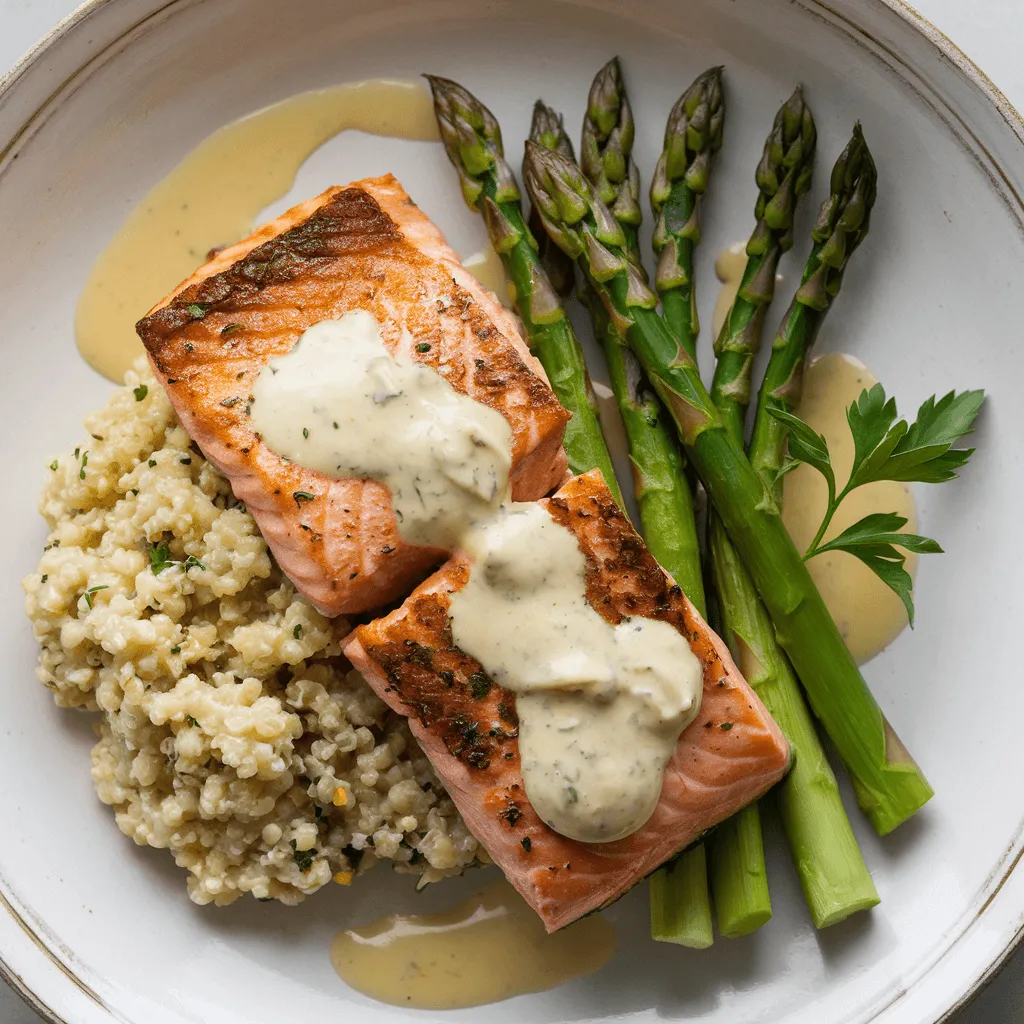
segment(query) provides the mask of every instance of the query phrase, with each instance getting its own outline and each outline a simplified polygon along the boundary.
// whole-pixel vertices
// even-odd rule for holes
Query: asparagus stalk
[[[633,471],[635,493],[642,529],[650,550],[703,615],[706,609],[692,494],[683,473],[684,461],[669,418],[622,335],[613,327],[595,293],[585,284],[583,289],[598,339],[602,344],[613,389],[627,435]],[[601,69],[591,87],[583,130],[584,166],[610,197],[612,214],[627,233],[627,246],[631,260],[641,267],[636,233],[642,218],[639,203],[639,174],[631,154],[634,132],[632,115],[616,57]],[[564,137],[555,152],[572,154],[571,142]]]
[[[700,207],[709,179],[712,157],[723,144],[724,102],[721,71],[719,66],[701,74],[675,104],[667,120],[663,152],[657,164],[650,190],[650,201],[656,220],[653,242],[658,258],[655,285],[660,295],[665,320],[691,358],[696,359],[696,340],[699,330],[694,287],[693,250],[700,238]]]
[[[777,635],[811,698],[812,707],[833,740],[856,783],[859,801],[880,833],[886,834],[915,813],[934,793],[876,704],[783,524],[775,501],[723,420],[701,380],[695,364],[656,309],[657,298],[625,253],[623,232],[577,166],[564,157],[527,142],[526,183],[550,236],[571,256],[577,259],[602,301],[614,325],[625,334],[671,414],[689,456],[772,617]],[[846,208],[839,199],[833,204],[829,224],[837,225]],[[836,247],[825,241],[820,249],[834,258]]]
[[[777,790],[778,805],[791,854],[815,927],[822,928],[841,921],[853,913],[877,905],[879,899],[842,804],[838,786],[786,656],[776,642],[771,621],[717,514],[709,520],[709,546],[725,639],[741,669],[789,739],[794,757],[793,769]],[[810,187],[815,141],[814,120],[798,88],[777,114],[756,174],[759,193],[755,210],[756,226],[747,247],[748,260],[737,297],[724,323],[716,345],[718,356],[711,393],[728,430],[742,443],[744,422],[750,400],[751,368],[761,341],[766,310],[773,296],[778,258],[793,245],[793,220],[797,201]],[[750,824],[736,818],[719,829],[713,850],[715,861],[740,862],[755,840]],[[722,934],[744,933],[743,905],[729,902],[714,889]]]
[[[541,263],[537,243],[523,219],[518,183],[504,156],[500,127],[491,112],[463,87],[450,80],[427,75],[433,94],[435,114],[445,149],[458,174],[463,195],[469,206],[483,214],[492,245],[499,256],[515,293],[515,307],[526,328],[528,343],[543,365],[555,394],[572,416],[566,428],[564,443],[571,471],[578,474],[598,467],[618,502],[623,502],[598,417],[596,402],[581,348],[559,297]]]
[[[703,841],[681,853],[679,857],[650,876],[650,901],[651,935],[656,940],[674,943],[695,949],[704,949],[713,945],[713,928],[707,876],[706,849]]]
[[[772,352],[761,386],[750,449],[751,463],[777,503],[781,503],[782,471],[788,428],[769,412],[772,407],[792,411],[800,399],[804,365],[833,299],[839,291],[847,261],[867,233],[876,191],[877,172],[859,123],[831,172],[830,195],[821,206],[812,233],[814,243],[804,269],[801,284],[785,316],[773,343]]]
[[[725,319],[715,345],[716,364],[711,394],[728,428],[742,441],[745,436],[745,414],[750,403],[752,367],[761,341],[767,309],[774,296],[776,274],[779,258],[793,245],[793,221],[797,202],[810,188],[816,139],[816,132],[812,114],[798,87],[777,113],[755,175],[759,191],[755,209],[756,226],[746,246],[747,261],[736,298]]]
[[[651,203],[658,221],[653,241],[659,256],[656,286],[661,295],[665,319],[691,358],[696,359],[696,342],[700,327],[694,300],[693,254],[700,237],[700,204],[707,187],[713,154],[722,144],[724,105],[720,68],[713,68],[699,76],[674,106],[667,121],[664,145],[651,186]],[[719,931],[725,937],[745,936],[768,921],[772,916],[758,806],[754,803],[721,825],[708,851],[709,876]],[[607,201],[598,188],[599,198]]]
[[[614,328],[593,288],[583,285],[596,335],[602,342],[612,384],[629,443],[641,527],[650,550],[704,616],[706,608],[693,497],[684,470],[684,462],[666,413],[621,334]],[[624,232],[628,254],[638,268],[642,267],[637,234],[642,217],[639,201],[639,173],[632,156],[634,122],[618,59],[613,57],[595,76],[588,98],[582,136],[582,167]],[[704,846],[699,844],[682,853],[672,866],[654,873],[649,886],[652,938],[695,948],[707,948],[714,942]],[[556,152],[572,154],[567,139]]]

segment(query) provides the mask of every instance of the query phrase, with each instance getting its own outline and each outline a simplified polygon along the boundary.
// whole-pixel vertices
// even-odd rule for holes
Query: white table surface
[[[1018,108],[1024,112],[1024,63],[1020,58],[1020,42],[1024,35],[1024,0],[916,0],[917,9],[953,40],[980,65]],[[0,0],[0,71],[7,69],[57,22],[77,6],[74,0]],[[1024,1024],[1024,953],[1023,949],[1001,975],[970,1007],[956,1018],[956,1024]],[[0,1024],[39,1024],[39,1018],[10,990],[0,982]]]

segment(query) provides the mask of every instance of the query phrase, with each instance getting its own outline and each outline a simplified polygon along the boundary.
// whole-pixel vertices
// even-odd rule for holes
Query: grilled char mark
[[[315,274],[339,258],[382,253],[407,245],[397,227],[368,193],[359,188],[347,188],[336,193],[308,219],[254,249],[223,272],[192,285],[165,306],[139,321],[137,332],[161,369],[160,350],[174,335],[210,313],[227,313],[248,309],[265,288],[290,282],[305,274]]]
[[[385,340],[399,346],[406,325],[416,339],[409,357],[434,369],[444,366],[444,376],[452,386],[505,415],[516,417],[515,405],[566,422],[569,417],[546,383],[523,362],[513,345],[507,343],[485,309],[434,261],[412,246],[375,198],[361,188],[345,188],[335,193],[306,220],[257,247],[222,272],[191,285],[171,301],[138,322],[136,330],[168,387],[183,383],[191,394],[198,370],[213,363],[235,363],[245,367],[225,407],[217,409],[218,419],[246,423],[244,414],[252,382],[263,364],[290,349],[296,338],[312,324],[355,308],[367,308],[378,317]],[[387,302],[377,302],[377,296],[400,265],[395,278],[402,289],[413,274],[419,278],[418,294],[401,296],[420,307],[410,322],[396,323]],[[314,308],[304,310],[282,286],[319,279],[323,283]],[[513,457],[519,460],[534,441],[521,430],[513,430]],[[462,355],[462,339],[468,332],[480,345],[473,360]],[[268,338],[267,315],[281,322]],[[426,298],[433,293],[446,296],[433,308]]]
[[[395,639],[376,644],[367,643],[367,651],[387,675],[389,686],[423,724],[441,736],[449,752],[472,768],[485,769],[497,761],[518,763],[518,720],[514,711],[514,695],[493,683],[480,664],[453,644],[447,600],[440,594],[425,594],[408,604],[406,639]],[[469,574],[464,567],[457,576],[458,587],[463,586]],[[421,643],[412,636],[432,638],[429,645]]]

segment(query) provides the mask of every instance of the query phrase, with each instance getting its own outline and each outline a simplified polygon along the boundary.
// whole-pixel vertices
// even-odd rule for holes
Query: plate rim
[[[174,8],[197,2],[193,0],[85,0],[55,25],[0,78],[0,113],[24,79],[37,69],[60,43],[72,38],[106,9],[139,8],[138,13],[125,19],[113,36],[89,42],[74,68],[57,83],[46,88],[44,96],[5,138],[0,138],[0,178],[7,156],[27,137],[55,103],[71,97],[66,88],[95,62],[150,20]],[[972,157],[983,151],[989,163],[985,169],[1024,231],[1024,196],[963,118],[940,98],[941,110],[920,89],[924,83],[919,71],[911,67],[888,45],[838,9],[850,0],[796,0],[797,7],[838,29],[874,57],[865,39],[912,72],[919,82],[904,81],[959,135],[953,121],[966,131],[974,146]],[[924,39],[998,115],[1024,150],[1024,117],[984,70],[938,27],[904,0],[867,0],[876,13],[893,16]],[[0,908],[8,918],[64,977],[96,1009],[104,1014],[103,1020],[128,1024],[127,1020],[69,966],[41,933],[8,898],[0,886]],[[983,992],[997,977],[1024,942],[1024,920],[985,969],[968,983],[957,999],[935,1019],[935,1024],[947,1022]],[[973,918],[912,984],[931,972],[985,914],[1024,858],[1024,845],[1015,850],[1020,834],[990,877],[996,881]],[[61,1015],[7,961],[0,950],[0,979],[18,994],[47,1024],[71,1024],[71,1020]],[[878,1019],[905,991],[874,1009],[868,1023]]]

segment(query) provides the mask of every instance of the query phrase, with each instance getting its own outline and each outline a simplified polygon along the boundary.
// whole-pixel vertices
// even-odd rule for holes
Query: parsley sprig
[[[894,398],[887,398],[881,383],[863,391],[846,413],[854,444],[854,456],[849,478],[839,493],[826,439],[798,417],[779,408],[770,408],[771,414],[789,427],[789,458],[780,475],[803,463],[811,466],[825,477],[829,498],[824,518],[804,556],[804,561],[828,551],[846,551],[859,559],[901,598],[913,626],[912,579],[904,567],[906,551],[917,553],[939,553],[943,550],[933,539],[901,531],[908,520],[894,513],[877,513],[866,516],[829,541],[822,541],[842,501],[856,488],[878,481],[939,483],[954,479],[976,449],[953,448],[954,443],[970,432],[984,398],[984,391],[951,392],[940,399],[931,396],[921,406],[913,424],[899,418]]]

